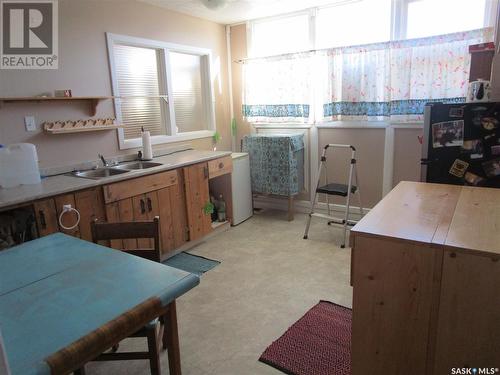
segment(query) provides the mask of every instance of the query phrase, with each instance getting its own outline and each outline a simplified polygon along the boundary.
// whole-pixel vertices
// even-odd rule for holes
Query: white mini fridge
[[[253,215],[253,205],[251,187],[249,153],[232,153],[233,168],[232,177],[232,195],[233,225],[237,225],[244,221]]]

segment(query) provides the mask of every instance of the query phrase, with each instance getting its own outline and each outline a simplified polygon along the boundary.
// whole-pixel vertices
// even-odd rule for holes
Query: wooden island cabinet
[[[370,374],[433,375],[450,374],[453,368],[500,368],[500,252],[500,190],[496,189],[407,182],[401,182],[352,229],[350,238],[352,247],[351,280],[353,287],[352,375]]]

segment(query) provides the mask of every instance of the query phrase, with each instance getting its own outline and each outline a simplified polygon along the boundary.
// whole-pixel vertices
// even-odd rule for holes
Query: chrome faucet
[[[104,167],[109,167],[109,164],[105,159],[102,154],[98,154],[98,156],[102,162]]]

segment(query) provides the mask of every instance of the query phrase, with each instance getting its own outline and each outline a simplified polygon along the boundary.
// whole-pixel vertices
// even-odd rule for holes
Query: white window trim
[[[163,119],[167,135],[151,136],[152,145],[169,143],[211,137],[215,134],[216,129],[215,106],[211,67],[212,63],[212,53],[210,49],[202,48],[123,35],[106,32],[109,63],[110,67],[113,96],[120,97],[116,73],[113,50],[114,44],[124,44],[139,47],[153,48],[160,51],[161,56],[159,64],[159,75],[160,83],[165,89],[168,104],[164,106],[166,115]],[[175,111],[173,103],[170,102],[170,98],[173,98],[172,91],[170,61],[170,52],[175,52],[191,54],[200,56],[202,61],[202,76],[203,94],[205,117],[207,120],[208,130],[203,130],[188,132],[177,133],[175,119]],[[120,149],[127,149],[140,147],[143,144],[141,138],[125,139],[124,133],[124,129],[117,129]],[[121,98],[115,98],[114,103],[115,115],[118,123],[121,123]]]

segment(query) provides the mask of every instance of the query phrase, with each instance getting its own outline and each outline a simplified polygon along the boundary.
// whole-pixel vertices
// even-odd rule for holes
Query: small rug
[[[270,345],[261,356],[259,360],[287,374],[294,375],[351,375],[351,336],[352,314],[351,309],[326,301],[320,301],[295,323],[279,338]]]
[[[183,270],[200,276],[220,264],[220,262],[218,261],[191,254],[186,252],[182,252],[162,262],[163,264]]]

